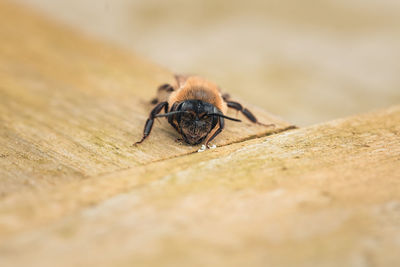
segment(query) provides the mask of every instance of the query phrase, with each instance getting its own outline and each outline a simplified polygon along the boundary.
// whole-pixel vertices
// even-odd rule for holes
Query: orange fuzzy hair
[[[226,114],[227,110],[227,106],[222,97],[219,89],[217,85],[213,83],[196,76],[188,77],[188,78],[180,84],[178,84],[179,88],[175,91],[171,93],[169,100],[169,106],[172,106],[175,102],[179,102],[187,100],[201,100],[208,103],[212,104],[222,111],[223,114]]]

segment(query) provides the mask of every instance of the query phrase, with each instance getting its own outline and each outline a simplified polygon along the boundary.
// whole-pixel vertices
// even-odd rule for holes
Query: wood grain
[[[362,263],[377,266],[396,266],[400,264],[398,236],[400,207],[400,175],[398,171],[400,159],[400,105],[386,110],[335,121],[320,125],[230,145],[215,150],[149,164],[134,170],[119,172],[58,187],[54,190],[9,199],[0,209],[3,226],[20,226],[19,233],[3,236],[0,248],[0,262],[4,266],[88,266],[245,266],[357,266]]]
[[[337,120],[306,128],[285,131],[290,125],[260,109],[254,108],[262,121],[277,123],[275,135],[268,129],[248,124],[230,124],[217,141],[218,149],[193,154],[198,148],[177,144],[175,132],[162,121],[147,142],[137,149],[129,146],[141,136],[143,124],[151,107],[148,103],[160,83],[172,80],[171,73],[136,56],[56,24],[16,5],[0,2],[0,147],[0,266],[99,266],[379,266],[400,266],[400,171],[400,106]]]
[[[118,48],[99,42],[53,22],[16,5],[0,2],[0,9],[0,162],[0,197],[27,188],[49,186],[65,181],[71,181],[133,167],[194,152],[199,148],[174,142],[178,136],[172,128],[163,120],[156,124],[150,138],[139,147],[130,147],[133,143],[141,138],[144,124],[152,107],[148,102],[155,96],[157,85],[174,80],[172,73]],[[246,123],[240,124],[230,123],[215,143],[220,146],[281,130],[289,124],[259,109],[254,108],[261,121],[277,123],[277,129],[265,128]]]

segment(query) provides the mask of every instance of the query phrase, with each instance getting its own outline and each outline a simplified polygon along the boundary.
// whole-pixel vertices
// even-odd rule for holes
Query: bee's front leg
[[[146,122],[145,125],[143,133],[143,136],[141,140],[133,144],[136,145],[142,143],[149,135],[151,132],[153,126],[154,120],[156,115],[161,112],[163,108],[166,110],[168,110],[168,102],[161,102],[154,107],[149,116],[149,117]]]

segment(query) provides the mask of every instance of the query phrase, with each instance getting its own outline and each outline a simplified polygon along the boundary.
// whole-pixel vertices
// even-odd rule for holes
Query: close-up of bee
[[[274,126],[274,124],[264,124],[259,122],[252,112],[245,108],[238,102],[230,101],[229,94],[221,94],[219,87],[215,84],[197,76],[189,76],[175,75],[176,85],[164,84],[159,86],[156,98],[152,100],[152,104],[156,105],[152,110],[145,124],[142,139],[133,145],[141,144],[150,134],[152,129],[155,118],[166,117],[168,121],[181,136],[185,142],[191,145],[198,145],[204,141],[203,150],[209,147],[209,143],[224,129],[225,125],[224,119],[241,122],[241,120],[230,117],[226,115],[228,108],[234,109],[240,112],[253,123],[269,127]],[[159,114],[163,109],[165,113]]]

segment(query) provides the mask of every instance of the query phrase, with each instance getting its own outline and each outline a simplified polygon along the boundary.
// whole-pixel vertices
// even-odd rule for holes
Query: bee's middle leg
[[[241,105],[240,103],[232,101],[226,101],[228,107],[236,110],[241,112],[244,116],[252,122],[254,123],[268,127],[272,127],[276,125],[273,124],[265,124],[258,121],[258,120],[252,112],[246,108]]]
[[[158,87],[157,92],[157,97],[156,97],[151,100],[151,104],[155,105],[161,101],[167,100],[168,95],[172,92],[174,91],[174,89],[172,85],[168,84],[162,84],[162,85]]]

